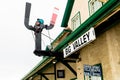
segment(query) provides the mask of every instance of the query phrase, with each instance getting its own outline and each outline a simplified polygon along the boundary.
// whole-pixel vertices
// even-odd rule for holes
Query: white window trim
[[[81,20],[80,11],[78,12],[77,13],[71,20],[71,27],[73,31],[80,26],[81,22]]]
[[[89,0],[88,4],[89,6],[89,14],[91,15],[95,13],[98,9],[102,7],[103,4],[104,3],[99,0]],[[96,5],[94,5],[95,3],[96,1]]]

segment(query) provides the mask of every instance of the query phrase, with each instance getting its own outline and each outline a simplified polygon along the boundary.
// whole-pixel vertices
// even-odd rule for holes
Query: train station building
[[[45,56],[42,61],[32,69],[29,73],[24,76],[22,80],[119,80],[120,78],[120,0],[68,0],[63,17],[61,25],[61,27],[64,27],[64,29],[52,43],[51,42],[52,48],[50,49],[47,45],[46,50],[46,51],[50,52],[48,51],[56,52],[56,56],[52,57],[48,56]]]

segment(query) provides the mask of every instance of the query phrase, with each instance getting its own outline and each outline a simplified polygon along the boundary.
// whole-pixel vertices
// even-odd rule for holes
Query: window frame
[[[71,27],[73,31],[75,30],[81,25],[81,15],[80,15],[80,11],[79,11],[75,14],[75,16],[71,19]],[[76,18],[77,18],[79,23],[77,23],[78,25],[77,26],[75,21],[77,21]],[[77,17],[78,17],[78,18]],[[75,24],[74,24],[75,23]],[[75,25],[75,26],[74,25]],[[79,26],[78,26],[79,25]]]
[[[65,70],[57,70],[57,78],[65,78]],[[61,76],[61,74],[62,74],[62,75]]]
[[[92,15],[104,5],[104,3],[99,0],[93,0],[89,0],[88,3],[89,15],[91,16]],[[92,10],[91,7],[94,7],[90,5],[93,1],[94,3],[96,1],[98,2],[102,5],[98,7],[100,8],[98,8],[95,10],[96,9]]]

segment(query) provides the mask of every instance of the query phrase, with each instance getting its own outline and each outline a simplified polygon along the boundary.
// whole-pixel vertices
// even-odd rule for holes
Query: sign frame
[[[78,38],[65,48],[63,49],[64,57],[65,59],[67,57],[78,50],[85,46],[96,39],[94,28],[93,27],[91,28],[81,36]]]

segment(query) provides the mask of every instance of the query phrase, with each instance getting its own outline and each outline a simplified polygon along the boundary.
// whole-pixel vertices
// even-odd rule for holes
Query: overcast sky
[[[31,31],[25,28],[24,23],[25,4],[27,2],[31,2],[32,4],[30,19],[30,24],[33,26],[37,18],[42,18],[46,24],[49,24],[53,11],[54,7],[58,7],[59,9],[58,17],[54,28],[48,32],[47,30],[43,30],[43,33],[49,36],[49,32],[52,39],[55,39],[59,33],[64,29],[60,27],[64,11],[64,9],[66,6],[66,4],[67,0],[1,0],[0,3],[0,80],[20,80],[31,70],[39,63],[42,58],[43,57],[38,57],[33,54],[34,48],[34,36],[33,36]],[[42,41],[42,46],[44,50],[45,46],[50,44],[51,40],[50,40],[46,37],[42,35],[43,36]]]

